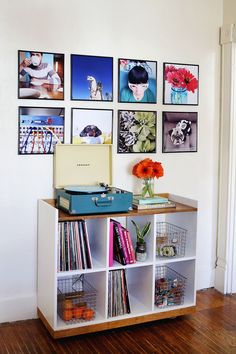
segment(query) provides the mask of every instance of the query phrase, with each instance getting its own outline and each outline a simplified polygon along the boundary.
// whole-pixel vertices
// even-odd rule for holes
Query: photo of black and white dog
[[[179,145],[183,144],[186,140],[186,137],[190,135],[191,133],[191,121],[185,120],[180,120],[173,129],[169,130],[169,134],[172,142],[174,145]]]
[[[95,125],[88,125],[81,131],[80,136],[82,139],[83,143],[92,144],[102,144],[103,142],[103,140],[101,136],[102,135],[102,131]]]
[[[162,112],[163,123],[162,148],[162,152],[197,152],[197,142],[198,116],[198,112]]]
[[[100,109],[78,108],[72,108],[71,113],[72,111],[71,120],[72,125],[71,134],[71,144],[112,144],[113,128],[113,109]]]

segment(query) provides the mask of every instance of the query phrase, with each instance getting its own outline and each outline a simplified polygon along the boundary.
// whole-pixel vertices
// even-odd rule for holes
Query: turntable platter
[[[108,191],[108,188],[101,186],[94,186],[78,185],[74,185],[72,186],[65,186],[64,189],[69,192],[78,193],[103,193]]]

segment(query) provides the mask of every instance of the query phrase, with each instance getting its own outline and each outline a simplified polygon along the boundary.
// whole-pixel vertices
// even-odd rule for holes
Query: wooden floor
[[[173,319],[163,320],[143,325],[134,326],[92,334],[57,340],[53,340],[39,320],[30,320],[11,323],[7,323],[0,325],[0,354],[40,353],[44,354],[63,353],[82,353],[86,354],[95,353],[107,354],[112,353],[161,353],[165,354],[174,353],[199,353],[203,354],[214,353],[236,353],[236,294],[232,296],[224,296],[213,289],[208,289],[197,293],[197,312],[192,315],[184,316]]]

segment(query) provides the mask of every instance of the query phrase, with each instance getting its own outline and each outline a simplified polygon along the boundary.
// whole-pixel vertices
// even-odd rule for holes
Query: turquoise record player
[[[111,187],[112,173],[111,159],[112,145],[82,145],[60,144],[55,146],[54,161],[54,182],[57,207],[67,212],[72,215],[96,214],[105,213],[126,212],[132,209],[132,205],[133,193],[119,188]]]

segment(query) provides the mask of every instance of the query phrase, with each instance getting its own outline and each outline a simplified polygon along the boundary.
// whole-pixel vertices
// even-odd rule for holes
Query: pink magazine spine
[[[126,264],[129,264],[130,262],[128,254],[128,252],[126,244],[124,235],[121,224],[118,222],[117,222],[119,233],[120,238],[123,251]]]
[[[129,242],[127,233],[127,229],[123,227],[122,226],[122,230],[125,242],[128,255],[129,262],[127,263],[131,264],[134,263],[133,257],[132,256]]]
[[[133,261],[133,263],[136,263],[135,253],[131,237],[130,233],[127,229],[126,232],[127,237],[130,247],[131,254]]]
[[[112,267],[113,265],[113,221],[110,220],[109,238],[109,267]]]

